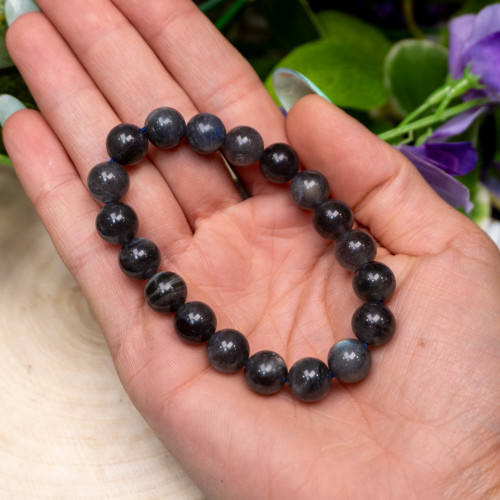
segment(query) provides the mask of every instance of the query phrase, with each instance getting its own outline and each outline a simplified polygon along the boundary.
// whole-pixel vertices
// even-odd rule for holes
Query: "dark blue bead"
[[[351,323],[352,329],[358,339],[362,342],[376,346],[381,345],[389,341],[392,337],[395,331],[396,323],[393,313],[383,303],[365,303],[358,308],[353,315]]]
[[[209,339],[206,348],[208,359],[213,368],[221,372],[230,373],[237,371],[242,368],[248,359],[249,355],[249,345],[247,340],[244,335],[237,331],[232,329],[226,329],[215,332]]]
[[[103,203],[114,202],[119,201],[128,191],[130,184],[128,173],[118,162],[102,162],[93,167],[90,171],[87,178],[87,183],[90,194],[97,200]]]
[[[160,251],[154,242],[144,238],[135,238],[124,245],[119,255],[119,263],[120,267],[125,274],[132,278],[141,280],[150,278],[157,272],[161,259]]]
[[[282,357],[273,351],[266,350],[255,353],[251,356],[246,363],[244,371],[245,379],[250,389],[260,394],[269,395],[278,392],[286,382],[288,375],[286,364]]]
[[[258,161],[263,153],[264,147],[262,138],[256,130],[247,126],[240,126],[234,128],[227,133],[223,147],[223,153],[228,162],[236,166],[242,167],[251,165]]]
[[[282,143],[275,143],[266,148],[262,153],[259,164],[261,172],[267,180],[276,183],[282,183],[290,181],[297,173],[299,168],[299,159],[294,149],[289,145]]]
[[[356,339],[345,339],[333,345],[328,354],[328,365],[330,370],[335,377],[342,382],[351,383],[357,382],[365,378],[369,372],[371,367],[371,356],[367,346],[363,343]]]
[[[123,244],[131,240],[137,231],[138,227],[138,219],[134,210],[129,206],[120,202],[112,202],[103,207],[97,216],[96,221],[96,228],[99,235],[108,242],[114,244]]]
[[[310,402],[318,401],[326,396],[331,386],[331,377],[328,367],[319,359],[312,357],[307,357],[299,360],[290,368],[288,379],[290,389],[293,395],[301,401]]]
[[[339,236],[335,243],[334,254],[339,264],[346,269],[350,271],[355,271],[361,265],[374,259],[376,254],[376,246],[372,237],[364,231],[356,230],[346,231],[346,232]]]
[[[353,287],[354,291],[358,297],[367,302],[385,301],[391,297],[396,287],[396,281],[393,273],[386,265],[379,262],[368,262],[357,269],[353,277]]]
[[[166,149],[172,148],[176,146],[181,142],[185,135],[186,129],[186,124],[181,114],[175,109],[168,107],[160,107],[151,112],[146,119],[145,124],[146,134],[150,142],[159,148]]]
[[[226,134],[225,128],[221,120],[215,115],[207,113],[200,113],[191,118],[187,124],[186,133],[186,138],[188,143],[195,152],[202,154],[210,154],[215,152],[223,145]]]
[[[323,238],[332,240],[341,236],[342,234],[351,229],[354,223],[354,217],[352,212],[348,205],[338,200],[327,200],[318,206],[315,210],[313,216],[313,225],[316,230]]]
[[[319,172],[312,170],[307,170],[298,173],[293,179],[290,185],[290,191],[292,199],[300,208],[307,209],[314,209],[329,198],[329,185],[325,176]]]
[[[183,279],[178,275],[172,272],[165,271],[161,271],[151,277],[145,285],[145,297],[148,304],[155,310],[160,312],[169,313],[175,312],[185,302],[187,295],[187,288]]]
[[[196,344],[202,343],[206,341],[214,334],[216,327],[216,317],[214,311],[206,304],[202,302],[195,301],[184,304],[180,306],[175,315],[174,322],[175,329],[180,338],[189,343]]]
[[[145,132],[140,128],[135,125],[127,123],[123,123],[114,127],[109,133],[107,137],[106,144],[107,152],[112,159],[122,165],[133,165],[139,163],[146,155],[148,147],[148,141]]]

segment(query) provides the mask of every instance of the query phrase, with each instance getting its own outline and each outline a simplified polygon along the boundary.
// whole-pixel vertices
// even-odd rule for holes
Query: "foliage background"
[[[272,94],[271,76],[273,69],[279,66],[291,67],[306,75],[336,104],[354,116],[377,134],[394,127],[431,92],[443,83],[447,73],[447,23],[452,17],[467,13],[476,13],[485,6],[496,2],[481,0],[454,1],[450,0],[388,0],[384,1],[366,0],[335,1],[313,0],[197,0],[197,4],[253,66]],[[0,0],[0,94],[13,94],[28,107],[36,106],[20,75],[10,61],[3,42],[7,27],[3,13],[4,0]],[[499,154],[497,140],[500,120],[488,115],[473,128],[474,140],[481,162],[487,162]],[[473,201],[480,173],[478,169],[463,182],[471,189]],[[484,202],[477,204],[472,218],[481,219],[490,212],[490,202],[486,208]],[[394,45],[402,47],[393,58]],[[6,154],[4,146],[0,143],[0,154]],[[493,206],[493,212],[497,219],[499,212]],[[414,43],[402,42],[411,39]]]

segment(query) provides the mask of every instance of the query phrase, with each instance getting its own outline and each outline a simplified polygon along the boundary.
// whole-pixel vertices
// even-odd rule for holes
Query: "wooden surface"
[[[129,400],[116,375],[102,335],[78,287],[58,256],[44,228],[10,168],[0,167],[0,500],[49,499],[129,499],[133,500],[160,499],[190,500],[204,498],[144,422]]]

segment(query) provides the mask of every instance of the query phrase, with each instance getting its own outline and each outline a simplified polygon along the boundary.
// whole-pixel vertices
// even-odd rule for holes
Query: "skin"
[[[42,12],[20,16],[7,31],[8,48],[42,111],[23,110],[9,117],[2,133],[21,182],[43,220],[61,256],[83,290],[102,329],[122,383],[140,412],[209,498],[222,499],[391,499],[485,499],[499,496],[500,388],[498,384],[500,304],[500,254],[484,232],[440,199],[405,158],[343,112],[315,95],[297,102],[285,122],[246,61],[222,37],[190,1],[88,0],[39,0]],[[141,124],[151,110],[163,104],[177,108],[188,119],[199,111],[217,114],[229,128],[243,124],[259,129],[266,145],[283,140],[295,147],[305,167],[322,171],[329,179],[332,195],[352,206],[358,225],[366,227],[379,243],[377,259],[389,265],[397,279],[397,290],[388,303],[398,321],[397,333],[388,345],[372,349],[373,371],[361,384],[343,385],[335,380],[329,395],[319,403],[306,404],[293,399],[288,389],[268,398],[249,391],[241,374],[223,375],[209,367],[203,347],[184,344],[174,333],[172,317],[153,312],[144,302],[141,283],[126,278],[117,267],[118,248],[103,242],[95,232],[94,222],[99,207],[86,190],[86,177],[92,166],[106,159],[105,138],[111,127],[123,121]],[[310,214],[292,205],[286,186],[269,184],[254,165],[236,171],[252,197],[243,201],[217,155],[201,158],[184,145],[170,152],[152,149],[142,165],[129,168],[132,186],[124,201],[136,209],[140,222],[139,235],[153,239],[162,250],[162,268],[181,273],[188,285],[188,299],[206,301],[216,312],[219,328],[237,328],[248,337],[252,352],[269,348],[283,355],[289,366],[303,356],[324,358],[333,342],[352,336],[349,319],[360,303],[351,289],[352,274],[340,268],[333,259],[332,246],[313,231]]]

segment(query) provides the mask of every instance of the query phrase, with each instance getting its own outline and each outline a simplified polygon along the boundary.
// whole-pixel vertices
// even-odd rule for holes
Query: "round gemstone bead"
[[[250,389],[260,394],[267,395],[273,394],[277,392],[283,387],[286,382],[288,374],[286,364],[282,357],[273,351],[266,350],[255,353],[251,356],[246,363],[244,371],[245,379]]]
[[[225,128],[221,120],[215,115],[207,113],[200,113],[191,118],[187,124],[186,133],[186,138],[188,143],[195,152],[202,154],[210,154],[215,152],[223,145],[226,134]]]
[[[103,203],[114,202],[119,201],[128,191],[130,183],[128,174],[124,168],[116,162],[101,162],[92,168],[89,173],[87,179],[87,184],[91,195],[97,200]]]
[[[154,242],[144,238],[135,238],[124,245],[119,255],[119,263],[120,267],[125,274],[130,277],[139,280],[148,279],[156,273],[160,263],[161,259],[160,251]]]
[[[180,306],[177,311],[174,320],[175,329],[180,338],[188,343],[197,344],[207,341],[214,333],[216,328],[216,317],[214,311],[205,303],[197,301],[188,302]]]
[[[365,232],[358,230],[345,231],[335,242],[334,252],[336,259],[341,266],[350,271],[354,271],[361,265],[374,259],[376,254],[376,246],[372,237]]]
[[[226,136],[223,147],[223,153],[228,162],[236,166],[242,167],[251,165],[259,160],[263,152],[264,148],[262,137],[255,129],[247,126],[239,126],[229,131]]]
[[[147,117],[145,123],[146,135],[150,142],[158,148],[167,149],[175,147],[181,142],[185,135],[186,129],[186,124],[182,115],[175,109],[168,107],[161,107],[152,111]]]
[[[96,221],[96,228],[99,235],[108,242],[114,244],[123,244],[131,240],[137,231],[138,227],[138,219],[134,210],[129,206],[121,202],[111,202],[103,207],[97,216]]]
[[[290,185],[290,193],[293,201],[302,209],[314,209],[329,198],[329,185],[327,180],[324,175],[319,172],[312,170],[307,170],[298,173],[293,179]]]
[[[148,304],[155,310],[160,312],[169,313],[175,312],[185,302],[187,295],[187,288],[183,279],[178,275],[172,272],[165,271],[161,271],[152,276],[147,282],[145,286],[145,297]]]
[[[209,362],[216,370],[226,373],[231,373],[237,371],[242,368],[248,359],[249,355],[249,344],[244,335],[237,331],[232,329],[224,329],[216,332],[209,338],[206,349]]]
[[[290,389],[293,395],[300,400],[306,402],[312,402],[320,400],[327,395],[331,385],[331,376],[328,367],[319,359],[312,357],[307,357],[299,360],[290,368],[288,379]]]
[[[266,148],[263,152],[261,156],[259,165],[262,173],[267,180],[276,183],[282,183],[290,181],[297,173],[299,168],[299,159],[294,149],[289,145],[282,143],[275,143]]]
[[[394,275],[390,269],[383,263],[373,261],[362,265],[355,272],[352,282],[354,291],[358,297],[367,302],[385,301],[391,297],[396,287],[396,283]]]
[[[334,376],[342,382],[351,383],[357,382],[365,378],[369,372],[371,367],[371,356],[367,346],[363,343],[356,339],[345,339],[333,345],[328,354],[328,365]]]
[[[354,221],[354,217],[352,212],[348,205],[338,200],[327,200],[319,205],[315,210],[313,216],[313,226],[320,235],[326,239],[336,239],[344,233],[352,228]]]
[[[140,162],[146,155],[148,147],[148,140],[144,131],[135,125],[127,123],[123,123],[116,126],[110,131],[107,137],[106,144],[107,152],[112,159],[122,165],[134,165]]]
[[[396,323],[394,316],[390,309],[381,303],[365,303],[358,308],[353,315],[351,323],[352,329],[358,339],[362,342],[376,346],[381,345],[389,341],[392,337],[395,331]]]

